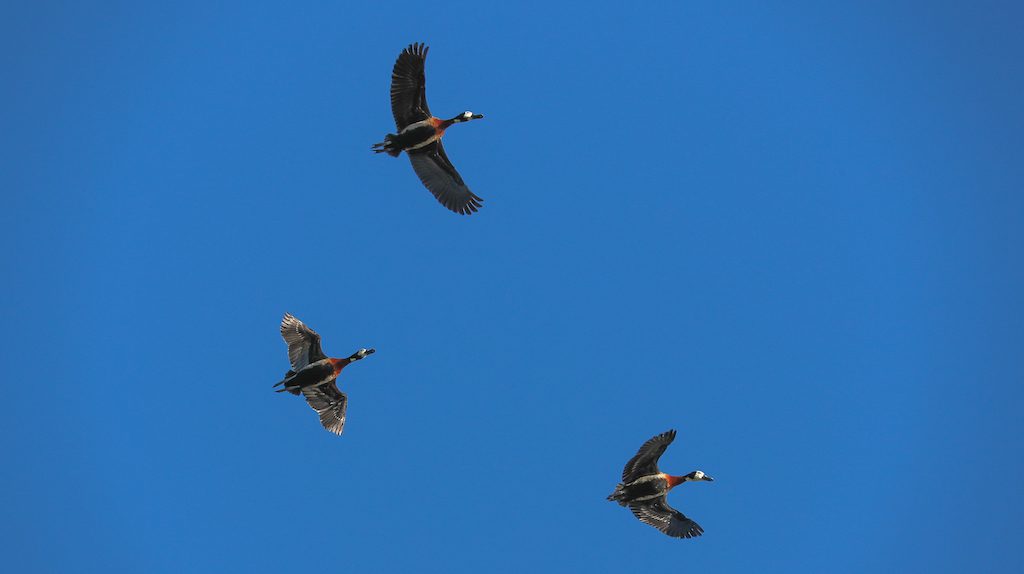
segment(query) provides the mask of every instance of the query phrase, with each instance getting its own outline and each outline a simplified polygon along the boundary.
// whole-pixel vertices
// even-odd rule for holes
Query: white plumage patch
[[[421,120],[423,121],[416,122],[407,126],[398,133],[403,134],[410,131],[424,127],[430,126],[430,127],[434,126],[432,125],[429,120]]]

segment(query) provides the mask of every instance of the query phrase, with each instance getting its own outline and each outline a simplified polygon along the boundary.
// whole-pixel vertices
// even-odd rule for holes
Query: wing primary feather
[[[414,170],[423,184],[435,197],[439,202],[451,211],[464,215],[468,215],[477,211],[482,205],[483,199],[471,192],[448,158],[440,141],[437,141],[415,152],[408,154]]]
[[[668,446],[675,440],[676,430],[670,430],[653,437],[645,442],[634,456],[628,461],[623,470],[622,481],[628,483],[641,477],[659,473],[658,461]]]
[[[289,360],[292,366],[292,371],[297,372],[309,364],[325,358],[324,354],[321,348],[320,336],[301,321],[289,313],[284,313],[280,327],[280,332],[288,347]]]

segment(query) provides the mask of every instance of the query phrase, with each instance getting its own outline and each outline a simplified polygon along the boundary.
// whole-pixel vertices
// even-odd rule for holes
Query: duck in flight
[[[422,44],[413,44],[404,49],[397,59],[393,68],[390,97],[393,114],[398,133],[386,135],[384,141],[373,145],[375,153],[387,153],[396,158],[402,151],[406,152],[419,179],[441,204],[453,212],[466,215],[476,212],[481,206],[483,200],[469,189],[446,155],[441,139],[446,129],[455,124],[483,118],[480,114],[466,111],[450,119],[437,118],[431,114],[425,96],[425,84],[424,65],[429,48]]]
[[[342,434],[346,418],[347,395],[339,390],[336,384],[336,379],[344,367],[375,352],[372,348],[362,348],[347,358],[329,358],[322,352],[320,336],[302,322],[286,312],[280,326],[280,332],[287,345],[291,369],[285,374],[285,378],[273,386],[284,386],[276,392],[286,391],[296,395],[302,394],[311,408],[316,411],[324,428],[337,435]]]
[[[638,519],[670,536],[680,538],[688,538],[700,536],[704,530],[695,522],[667,504],[666,497],[671,489],[686,482],[699,481],[713,481],[712,477],[698,470],[682,476],[674,476],[660,472],[657,461],[676,436],[676,430],[670,430],[652,438],[644,443],[636,454],[625,466],[621,481],[607,500],[618,502],[622,506],[627,506]]]

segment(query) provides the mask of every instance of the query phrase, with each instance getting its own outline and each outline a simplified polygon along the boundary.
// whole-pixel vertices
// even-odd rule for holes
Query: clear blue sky
[[[527,7],[401,2],[271,3],[6,3],[0,12],[0,159],[4,397],[0,404],[0,547],[10,572],[864,572],[1021,572],[1024,386],[1024,173],[1020,5],[1012,2],[816,2],[555,3]],[[391,66],[403,46],[428,42],[428,100],[438,116],[473,110],[487,119],[451,129],[445,141],[451,159],[485,205],[471,218],[448,213],[421,187],[406,160],[371,155],[369,147],[393,127],[387,95]],[[321,333],[328,354],[346,356],[363,345],[379,350],[342,376],[351,401],[345,435],[333,437],[300,399],[270,392],[288,364],[277,323],[289,310]],[[670,540],[605,500],[637,446],[668,427],[680,430],[661,467],[676,474],[702,468],[718,480],[674,490],[669,501],[706,528],[701,540]]]

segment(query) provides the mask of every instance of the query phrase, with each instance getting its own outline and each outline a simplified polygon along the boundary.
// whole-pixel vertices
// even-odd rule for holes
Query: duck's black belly
[[[431,139],[436,135],[436,131],[434,127],[429,125],[425,125],[405,130],[397,135],[392,137],[392,143],[403,150],[409,150],[418,146]]]
[[[631,501],[639,499],[647,499],[664,495],[668,489],[667,481],[659,476],[650,480],[639,480],[629,485],[624,487],[627,501]]]
[[[334,367],[327,360],[308,365],[297,373],[287,382],[287,386],[292,387],[298,387],[302,388],[323,383],[333,377],[334,373]]]

